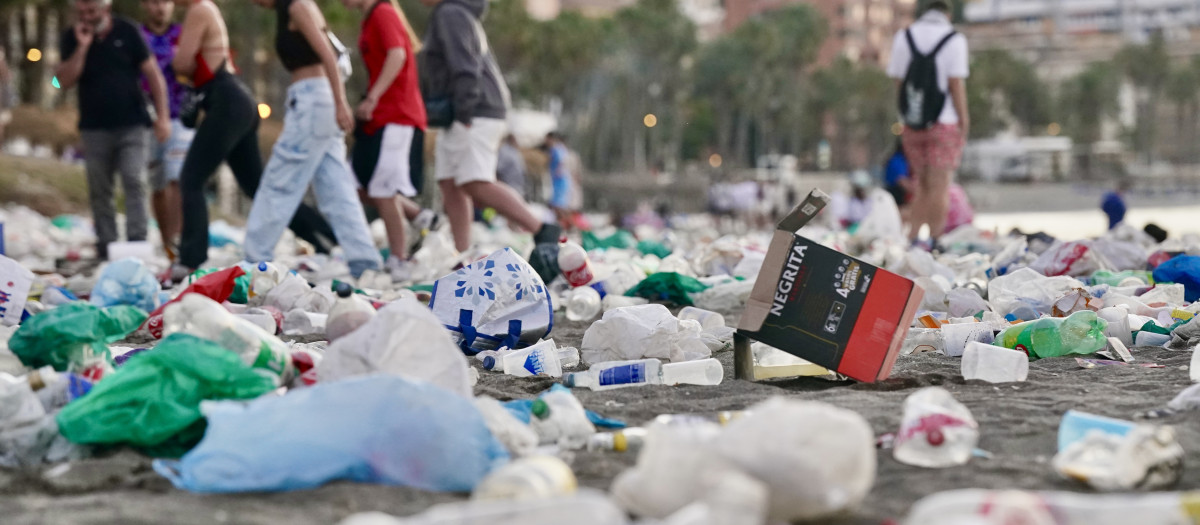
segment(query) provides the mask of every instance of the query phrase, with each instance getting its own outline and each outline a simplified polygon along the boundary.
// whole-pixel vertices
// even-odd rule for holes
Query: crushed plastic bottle
[[[995,341],[996,345],[1023,351],[1032,359],[1061,356],[1071,354],[1092,354],[1105,348],[1107,341],[1104,334],[1107,323],[1093,311],[1085,310],[1073,314],[1065,318],[1045,318],[1018,324],[1006,329],[997,336]]]
[[[372,319],[376,314],[376,310],[367,300],[354,293],[353,287],[346,283],[339,283],[337,290],[338,298],[329,312],[326,323],[326,334],[329,341],[334,341],[357,329]]]
[[[476,486],[471,495],[473,500],[524,500],[561,497],[574,493],[577,487],[577,481],[573,471],[565,462],[554,456],[539,455],[522,458],[507,464],[493,471]]]
[[[685,384],[702,385],[719,385],[723,378],[723,367],[719,361],[711,358],[701,360],[662,364],[658,359],[648,359],[599,363],[593,365],[588,371],[568,374],[563,383],[569,387],[589,388],[596,391],[650,384],[671,385]]]
[[[979,437],[978,425],[969,410],[955,399],[949,392],[940,387],[926,387],[912,394],[905,400],[901,425],[895,439],[893,454],[896,460],[906,464],[928,468],[942,468],[968,463]]]
[[[587,252],[579,245],[570,241],[560,243],[557,258],[558,266],[568,284],[574,287],[580,287],[591,283],[594,278]]]
[[[163,334],[184,333],[211,340],[240,356],[245,363],[253,368],[270,372],[281,383],[288,383],[295,374],[286,343],[252,323],[234,316],[213,300],[199,294],[189,294],[166,308],[163,315]]]
[[[563,373],[558,353],[553,340],[544,340],[534,345],[521,349],[505,352],[498,358],[494,356],[488,356],[483,359],[485,369],[492,370],[496,369],[498,363],[504,363],[498,367],[507,374],[518,377],[531,377],[535,376],[554,377],[561,377]]]
[[[601,313],[602,307],[602,300],[599,293],[591,287],[584,286],[573,289],[567,292],[565,297],[567,318],[572,321],[585,321],[593,319]]]

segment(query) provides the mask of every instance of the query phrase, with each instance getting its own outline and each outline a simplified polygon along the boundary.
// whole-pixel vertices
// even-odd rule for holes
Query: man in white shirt
[[[924,129],[905,128],[902,137],[903,148],[916,184],[912,201],[912,224],[909,237],[916,241],[921,225],[928,224],[933,245],[944,231],[947,217],[948,191],[952,176],[958,167],[963,147],[969,132],[969,119],[965,81],[969,74],[967,39],[960,33],[947,39],[935,55],[938,88],[947,95],[937,121]],[[928,55],[954,31],[949,18],[951,10],[947,0],[933,0],[923,15],[905,30],[899,31],[895,36],[887,74],[896,81],[898,89],[906,76],[913,56],[907,33],[911,33],[913,45],[920,54]]]

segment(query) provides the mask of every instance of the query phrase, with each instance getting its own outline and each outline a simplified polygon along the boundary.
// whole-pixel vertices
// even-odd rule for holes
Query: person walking
[[[517,191],[523,198],[527,198],[526,175],[526,166],[523,155],[515,137],[509,133],[503,140],[498,151],[497,177],[500,182],[507,185]]]
[[[108,245],[118,239],[114,200],[115,175],[119,173],[125,197],[125,235],[129,241],[144,241],[147,234],[147,208],[144,177],[149,143],[147,129],[152,123],[139,82],[143,76],[147,79],[155,109],[154,134],[159,142],[165,142],[170,135],[170,119],[165,81],[135,22],[111,13],[111,0],[75,0],[76,23],[64,31],[60,40],[60,56],[66,58],[54,71],[62,89],[78,86],[79,128],[84,149],[89,198],[97,237],[97,257],[104,261],[108,256]]]
[[[945,229],[948,204],[948,190],[954,173],[958,168],[964,144],[969,134],[969,119],[965,81],[969,74],[967,38],[954,30],[949,18],[951,10],[948,0],[932,0],[923,14],[912,24],[895,35],[887,74],[895,80],[899,93],[901,118],[903,123],[902,142],[915,184],[912,198],[910,239],[916,243],[922,225],[928,225],[930,237],[929,248],[934,247]]]
[[[261,6],[275,9],[277,18],[276,51],[286,69],[291,72],[292,83],[287,92],[287,111],[282,132],[275,144],[248,218],[245,255],[248,262],[270,261],[288,220],[294,214],[310,184],[314,184],[318,207],[329,220],[342,247],[352,276],[358,278],[364,271],[380,269],[382,260],[373,243],[362,206],[358,202],[346,158],[345,132],[353,130],[354,120],[345,93],[324,17],[313,0],[253,0]]]
[[[486,0],[420,0],[423,4],[433,8],[421,55],[421,85],[429,115],[429,125],[442,129],[435,147],[435,175],[442,193],[444,207],[458,251],[465,251],[471,247],[470,231],[474,206],[493,209],[516,226],[533,234],[536,244],[556,243],[562,231],[557,225],[542,222],[532,213],[519,192],[496,181],[499,146],[509,129],[505,120],[510,102],[507,86],[491,52],[480,21],[486,12]]]
[[[148,166],[151,192],[151,208],[159,227],[163,248],[172,264],[177,258],[177,245],[182,219],[179,179],[185,157],[194,136],[194,130],[184,126],[179,119],[180,110],[187,88],[177,80],[172,64],[183,26],[173,22],[175,0],[142,0],[143,23],[140,28],[166,83],[170,119],[170,135],[167,141],[152,148]],[[142,84],[144,92],[150,93],[150,85],[144,78]]]
[[[188,8],[180,33],[178,48],[172,61],[173,72],[191,84],[191,88],[202,101],[204,117],[200,122],[181,168],[180,183],[182,206],[182,225],[178,264],[171,269],[169,279],[177,281],[201,266],[207,259],[209,243],[208,228],[209,219],[204,187],[223,161],[228,164],[241,190],[249,197],[256,195],[263,173],[263,165],[258,142],[259,113],[255,99],[245,85],[234,76],[230,58],[228,33],[219,7],[210,0],[175,0],[177,6]],[[311,207],[301,204],[289,225],[297,236],[311,243],[319,253],[327,253],[336,240],[330,225]],[[181,120],[195,120],[198,104],[181,110]]]
[[[390,253],[385,265],[394,281],[401,282],[410,280],[413,272],[407,236],[408,218],[434,212],[422,209],[410,199],[419,194],[423,186],[425,109],[419,88],[415,55],[420,49],[420,43],[405,14],[395,0],[341,0],[345,7],[366,12],[358,45],[369,76],[369,91],[355,111],[357,122],[351,164],[365,198],[375,207],[386,227]]]

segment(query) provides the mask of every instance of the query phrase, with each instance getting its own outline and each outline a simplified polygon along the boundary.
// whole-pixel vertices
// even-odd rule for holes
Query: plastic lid
[[[483,367],[488,370],[492,370],[496,365],[496,361],[495,357],[491,356],[486,356],[483,360]]]
[[[266,262],[260,262],[257,267],[259,271],[267,271],[268,267]]]
[[[344,298],[349,298],[353,293],[353,288],[347,283],[342,282],[338,284],[336,288],[336,292],[339,297]]]
[[[628,447],[628,443],[626,437],[623,432],[618,431],[613,434],[613,450],[617,452],[625,452]]]
[[[573,373],[569,373],[571,374],[566,374],[563,381],[563,385],[569,388],[575,388],[575,377]]]
[[[546,402],[541,399],[536,399],[532,405],[532,414],[539,419],[543,420],[548,418],[550,414],[550,408]]]

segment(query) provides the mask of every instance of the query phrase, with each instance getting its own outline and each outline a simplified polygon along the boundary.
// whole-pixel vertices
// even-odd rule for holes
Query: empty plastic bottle
[[[601,313],[602,305],[602,300],[599,293],[595,289],[586,286],[582,286],[567,292],[565,300],[566,302],[566,315],[569,320],[574,321],[583,321],[593,319]]]
[[[496,372],[505,372],[504,357],[516,351],[506,347],[496,350],[485,350],[477,353],[475,357],[479,360],[485,369]],[[560,364],[562,368],[572,368],[579,365],[580,359],[580,353],[578,349],[573,347],[560,347],[555,349],[559,359]],[[553,339],[542,341],[536,344],[548,342],[553,346]]]
[[[193,293],[186,295],[177,302],[167,306],[164,312],[163,336],[175,333],[185,333],[214,341],[223,347],[240,355],[244,363],[252,367],[269,371],[287,383],[294,373],[287,345],[280,340],[249,321],[237,317],[211,299],[200,294]]]
[[[258,263],[249,272],[251,276],[249,296],[252,298],[257,297],[265,297],[268,292],[281,281],[286,273],[272,263],[263,261]]]
[[[581,246],[573,242],[568,241],[560,244],[557,259],[559,268],[568,284],[574,287],[584,286],[590,283],[594,278],[587,253]]]
[[[522,458],[507,464],[492,472],[479,483],[472,492],[472,500],[521,500],[560,497],[573,493],[577,487],[577,480],[571,468],[559,458],[552,456],[541,455]]]
[[[594,364],[589,371],[567,374],[564,383],[567,387],[586,387],[596,391],[649,384],[675,385],[680,384],[709,385],[719,385],[723,378],[723,367],[718,360],[710,358],[701,360],[663,364],[657,359],[647,359],[628,361],[618,361]]]
[[[1107,341],[1104,334],[1107,323],[1091,310],[1084,310],[1073,314],[1065,318],[1044,318],[1015,325],[1001,332],[995,341],[995,345],[1025,351],[1031,359],[1061,356],[1069,354],[1091,354],[1105,348]]]
[[[326,324],[326,335],[330,342],[334,341],[365,324],[376,315],[376,311],[370,302],[354,293],[353,289],[348,283],[340,283],[337,288],[338,298],[329,312]]]
[[[500,362],[500,367],[506,374],[521,377],[543,376],[562,377],[562,369],[558,353],[553,340],[546,340],[525,348],[504,352],[500,357],[490,356],[484,358],[484,368],[494,371]]]

